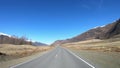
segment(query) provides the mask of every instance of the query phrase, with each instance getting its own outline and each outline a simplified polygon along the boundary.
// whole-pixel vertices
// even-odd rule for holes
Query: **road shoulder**
[[[13,66],[26,62],[39,57],[44,54],[50,51],[43,51],[45,52],[40,52],[33,55],[21,58],[8,61],[2,62],[0,62],[0,67],[3,68],[11,68],[9,67]]]
[[[112,53],[114,52],[106,52],[92,51],[86,50],[82,50],[68,49],[71,51],[82,58],[83,59],[97,68],[119,68],[120,67],[120,63],[119,56],[120,58],[120,53],[116,52]]]

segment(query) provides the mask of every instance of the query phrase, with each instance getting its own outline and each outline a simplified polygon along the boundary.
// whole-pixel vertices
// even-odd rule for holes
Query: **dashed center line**
[[[59,56],[56,54],[55,57],[56,58]]]

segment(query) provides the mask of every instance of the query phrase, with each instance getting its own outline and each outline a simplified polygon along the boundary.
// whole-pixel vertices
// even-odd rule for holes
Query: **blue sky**
[[[85,31],[97,26],[101,26],[112,22],[120,18],[120,0],[0,0],[0,32],[6,33],[11,35],[24,36],[25,36],[35,41],[39,41],[45,43],[50,44],[56,40],[60,39],[64,39],[71,38],[84,32],[86,32]]]

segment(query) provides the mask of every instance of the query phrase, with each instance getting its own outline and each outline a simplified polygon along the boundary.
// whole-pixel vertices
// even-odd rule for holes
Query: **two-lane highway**
[[[50,52],[43,55],[38,58],[35,59],[29,62],[22,64],[17,65],[15,66],[10,67],[12,68],[96,68],[85,61],[78,57],[77,57],[67,50],[59,46],[58,45],[55,49]]]

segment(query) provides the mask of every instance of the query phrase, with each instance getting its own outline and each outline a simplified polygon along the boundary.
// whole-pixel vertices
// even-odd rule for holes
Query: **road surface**
[[[77,56],[73,54],[67,50],[59,46],[58,45],[55,49],[37,58],[31,61],[25,63],[19,64],[15,66],[9,67],[12,68],[95,68],[95,67],[91,65],[82,59]]]

